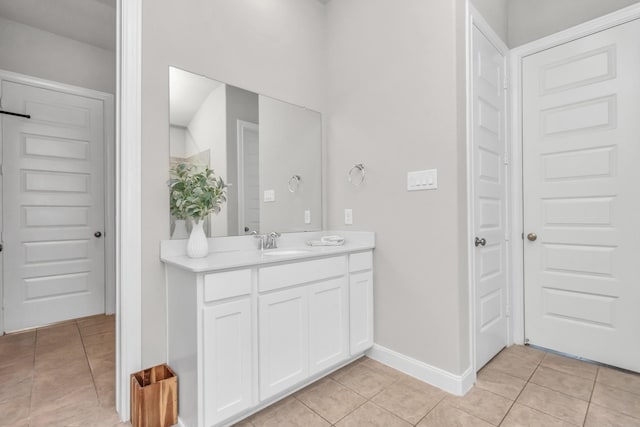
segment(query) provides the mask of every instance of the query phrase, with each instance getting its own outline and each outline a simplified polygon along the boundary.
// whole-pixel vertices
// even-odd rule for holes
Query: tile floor
[[[94,316],[34,330],[0,337],[0,426],[23,427],[91,426],[100,427],[129,424],[120,424],[115,409],[115,329],[114,316]]]
[[[465,397],[455,397],[403,374],[368,358],[361,359],[238,424],[239,427],[335,426],[340,427],[367,426],[394,427],[416,426],[421,427],[463,427],[520,426],[553,427],[585,426],[592,427],[640,427],[640,375],[629,374],[521,346],[515,346],[504,350],[479,372],[477,385]]]
[[[238,424],[242,427],[311,427],[394,426],[444,427],[537,426],[640,427],[640,376],[598,366],[521,346],[515,346],[504,350],[479,372],[477,386],[464,397],[455,397],[368,358],[362,358]],[[114,316],[96,316],[36,330],[0,337],[0,426],[95,427],[129,426],[129,423],[120,423],[114,409]]]

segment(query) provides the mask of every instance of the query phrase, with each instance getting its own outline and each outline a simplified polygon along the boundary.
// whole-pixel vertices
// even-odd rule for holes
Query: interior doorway
[[[638,140],[640,133],[640,88],[636,82],[640,71],[640,20],[634,20],[527,56],[522,61],[522,93],[524,264],[524,320],[525,342],[543,347],[630,370],[640,372],[640,342],[637,338],[637,326],[640,322],[639,302],[640,252],[640,224],[637,219],[640,151]]]

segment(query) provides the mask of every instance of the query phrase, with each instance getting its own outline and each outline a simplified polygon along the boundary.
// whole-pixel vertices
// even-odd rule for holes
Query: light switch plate
[[[353,213],[352,209],[345,209],[344,212],[344,223],[347,225],[352,225],[353,223]]]
[[[407,177],[407,191],[431,190],[438,189],[437,169],[432,169],[430,170],[416,171],[408,172]]]
[[[304,220],[305,224],[310,224],[311,222],[311,211],[309,210],[305,210],[304,213]]]
[[[275,190],[265,190],[264,193],[263,198],[264,202],[273,202],[276,200],[275,197]]]

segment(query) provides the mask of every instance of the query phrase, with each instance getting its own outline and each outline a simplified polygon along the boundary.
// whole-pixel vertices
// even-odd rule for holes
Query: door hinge
[[[511,241],[510,240],[510,233],[506,233],[505,236],[504,240],[507,242]]]
[[[510,317],[511,315],[511,308],[510,304],[507,304],[505,308],[505,315],[506,317]]]
[[[504,90],[508,90],[509,88],[509,78],[506,76],[505,75],[503,82],[503,88]]]
[[[509,156],[509,154],[505,152],[503,156],[503,164],[505,165],[509,165],[510,161]]]

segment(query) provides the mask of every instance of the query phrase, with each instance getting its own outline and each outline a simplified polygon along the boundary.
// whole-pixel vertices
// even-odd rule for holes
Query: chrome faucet
[[[282,234],[274,231],[268,234],[258,234],[254,231],[252,234],[254,238],[258,240],[258,250],[271,249],[277,249],[277,240]]]
[[[281,233],[280,233],[273,231],[266,236],[265,249],[273,249],[277,248],[277,240],[280,236],[281,238]]]

